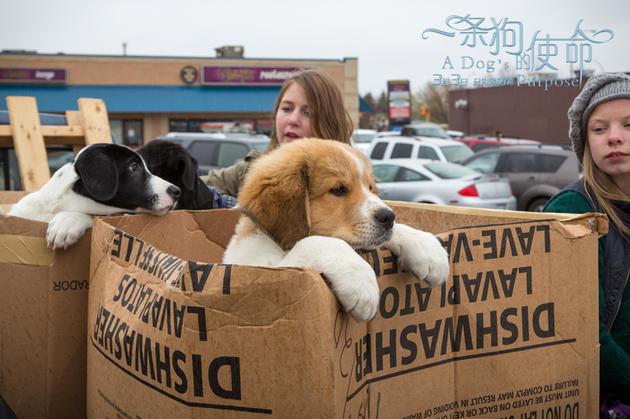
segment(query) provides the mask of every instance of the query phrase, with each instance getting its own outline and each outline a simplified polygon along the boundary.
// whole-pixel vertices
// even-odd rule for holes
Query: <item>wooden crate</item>
[[[7,96],[6,101],[9,114],[10,125],[0,125],[0,147],[15,147],[16,155],[24,191],[31,192],[38,190],[47,182],[51,175],[47,159],[46,146],[57,145],[72,145],[75,154],[86,145],[96,143],[111,143],[112,141],[107,112],[105,104],[101,99],[82,98],[78,99],[78,111],[70,110],[65,112],[67,126],[41,125],[36,100],[32,97],[25,97]]]

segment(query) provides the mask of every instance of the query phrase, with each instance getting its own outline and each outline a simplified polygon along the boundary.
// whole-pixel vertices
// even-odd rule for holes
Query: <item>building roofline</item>
[[[108,58],[131,59],[184,59],[207,60],[232,61],[334,61],[343,63],[349,60],[358,60],[358,57],[344,57],[340,59],[328,58],[278,58],[234,57],[221,57],[199,56],[178,56],[156,55],[130,55],[108,54],[70,54],[62,52],[52,53],[40,53],[35,51],[25,50],[9,50],[5,49],[0,52],[0,56],[39,56],[48,58],[55,57],[84,58]]]

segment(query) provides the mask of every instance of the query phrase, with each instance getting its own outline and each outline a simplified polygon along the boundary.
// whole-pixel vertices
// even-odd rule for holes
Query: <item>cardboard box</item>
[[[166,417],[450,418],[479,417],[497,418],[598,417],[597,238],[607,227],[601,215],[574,216],[463,209],[449,207],[394,204],[398,221],[440,234],[451,257],[452,279],[436,289],[399,270],[396,258],[385,250],[365,254],[380,277],[381,301],[378,316],[369,323],[358,323],[343,313],[321,275],[308,269],[281,269],[222,265],[219,261],[239,215],[237,211],[176,212],[160,218],[148,216],[109,217],[97,220],[94,228],[88,320],[88,418],[123,417],[161,418]]]
[[[19,418],[85,418],[86,354],[86,336],[90,238],[89,234],[67,251],[52,251],[46,247],[45,235],[48,224],[0,215],[0,393]],[[8,211],[11,202],[16,202],[23,193],[2,192],[0,196],[0,203],[4,211]]]

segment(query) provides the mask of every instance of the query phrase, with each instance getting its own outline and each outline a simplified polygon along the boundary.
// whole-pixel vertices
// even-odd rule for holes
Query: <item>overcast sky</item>
[[[234,0],[230,1],[188,0],[0,0],[0,49],[29,49],[43,53],[92,54],[122,54],[122,43],[126,42],[128,55],[215,57],[214,48],[224,45],[243,45],[247,58],[311,58],[326,59],[359,58],[359,93],[378,93],[386,88],[388,79],[409,79],[413,92],[440,73],[445,78],[453,73],[472,78],[482,76],[497,77],[497,73],[488,74],[486,69],[463,69],[471,63],[467,56],[485,62],[492,59],[511,63],[514,57],[501,50],[496,56],[490,54],[491,47],[482,45],[479,37],[476,48],[461,45],[465,35],[446,26],[446,19],[452,15],[486,19],[481,26],[489,26],[492,17],[521,23],[524,43],[528,46],[535,32],[540,30],[539,37],[566,38],[572,35],[579,20],[584,19],[581,28],[590,36],[595,31],[609,29],[615,33],[613,39],[603,44],[592,44],[592,62],[584,65],[596,71],[630,71],[630,0],[575,0],[570,2],[545,0],[514,1],[424,0],[347,0]],[[563,55],[565,46],[559,44],[559,56],[551,61],[560,77],[568,76],[570,67]],[[456,34],[452,37],[432,33],[424,40],[420,35],[431,27]],[[443,65],[448,55],[453,68]],[[488,44],[492,40],[485,34]],[[513,23],[508,28],[518,27]]]

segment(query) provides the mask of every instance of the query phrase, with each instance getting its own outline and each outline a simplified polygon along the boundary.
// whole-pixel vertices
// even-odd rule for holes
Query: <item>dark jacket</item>
[[[600,374],[602,389],[610,392],[626,403],[630,401],[630,287],[627,286],[630,272],[630,253],[629,238],[624,236],[610,222],[608,234],[599,239],[599,262],[600,350],[600,359],[601,363]],[[550,200],[544,210],[548,212],[583,213],[596,211],[601,212],[600,207],[590,199],[584,188],[583,181],[580,180],[568,186]],[[622,212],[628,209],[622,207]]]
[[[610,330],[618,311],[630,270],[630,238],[624,236],[616,227],[613,223],[609,223],[609,231],[604,238],[604,247],[605,251],[603,269],[603,277],[600,278],[605,296],[604,302],[603,317],[607,330]],[[563,189],[566,191],[570,190],[580,193],[588,202],[592,211],[603,212],[601,208],[589,195],[585,189],[584,182],[579,180]]]

